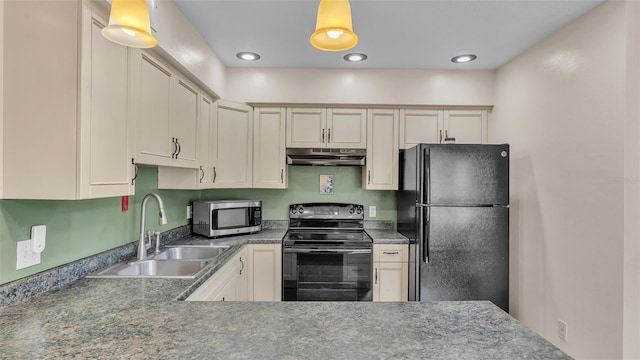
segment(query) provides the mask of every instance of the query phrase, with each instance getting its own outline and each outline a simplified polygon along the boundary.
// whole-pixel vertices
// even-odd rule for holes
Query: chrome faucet
[[[149,244],[145,240],[145,236],[144,232],[145,228],[146,204],[150,198],[154,198],[158,204],[159,212],[159,225],[167,225],[167,218],[165,212],[163,203],[161,198],[155,193],[149,193],[143,198],[141,210],[140,233],[139,243],[138,250],[138,260],[143,260],[146,256],[147,249],[151,247],[151,240],[149,237]],[[159,241],[159,236],[157,236],[155,241]]]

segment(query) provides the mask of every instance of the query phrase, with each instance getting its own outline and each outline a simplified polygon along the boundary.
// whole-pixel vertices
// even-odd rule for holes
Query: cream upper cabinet
[[[131,50],[131,60],[133,64],[131,94],[136,126],[136,163],[155,165],[194,168],[198,167],[196,156],[197,152],[198,103],[199,95],[198,89],[162,60],[146,52],[138,50]]]
[[[400,109],[400,126],[399,149],[407,149],[421,143],[441,143],[440,134],[443,127],[443,110],[419,109]]]
[[[363,149],[367,147],[367,109],[331,108],[327,110],[327,148],[354,148]]]
[[[487,143],[487,110],[482,109],[472,110],[423,109],[402,109],[400,112],[400,149],[407,149],[421,143],[443,143],[446,137],[454,138],[456,143],[472,143],[476,144]]]
[[[373,291],[373,301],[408,301],[408,244],[373,244],[373,251],[374,278]]]
[[[398,186],[398,159],[399,155],[398,144],[398,110],[392,109],[369,109],[367,119],[367,154],[366,163],[363,169],[362,176],[362,186],[364,189],[387,190],[397,190]]]
[[[42,2],[16,1],[3,3],[4,9],[4,197],[20,199],[78,199],[108,197],[133,194],[132,177],[133,135],[129,110],[129,66],[128,49],[104,39],[100,32],[107,22],[108,16],[101,8],[92,8],[89,2]],[[26,28],[23,19],[40,17],[50,19],[65,19],[65,21],[34,21]]]
[[[326,127],[326,109],[322,108],[287,108],[286,125],[286,131],[287,137],[286,146],[293,148],[317,148],[326,147],[326,138],[327,134]]]
[[[252,188],[253,124],[253,111],[251,107],[245,104],[221,100],[217,100],[215,104],[215,117],[211,124],[210,165],[212,169],[212,188]]]
[[[278,188],[282,189],[287,188],[288,184],[287,179],[286,146],[285,142],[286,132],[286,112],[284,108],[278,107],[255,107],[253,114],[253,135],[254,139],[253,154],[253,188]]]
[[[249,298],[254,301],[281,301],[282,295],[282,248],[281,244],[254,244],[249,246],[249,288],[250,294]]]
[[[366,148],[366,109],[341,108],[287,108],[287,147],[296,148]]]
[[[208,96],[204,94],[199,94],[199,117],[197,133],[197,140],[196,159],[197,169],[162,166],[158,166],[158,189],[189,189],[193,190],[210,188],[212,186],[213,176],[212,166],[210,164],[210,130],[214,117],[215,108],[213,100]]]
[[[466,144],[483,144],[488,142],[487,137],[487,133],[488,123],[486,110],[444,110],[444,125],[445,137],[450,137],[455,138],[455,143]]]

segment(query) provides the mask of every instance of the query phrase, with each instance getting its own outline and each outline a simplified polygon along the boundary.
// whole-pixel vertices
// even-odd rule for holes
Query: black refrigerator
[[[400,179],[397,195],[397,230],[410,239],[409,288],[409,300],[422,301],[461,300],[488,300],[508,312],[509,276],[509,145],[421,144],[400,152]]]

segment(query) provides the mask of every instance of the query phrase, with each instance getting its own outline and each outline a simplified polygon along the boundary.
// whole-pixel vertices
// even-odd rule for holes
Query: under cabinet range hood
[[[290,165],[351,165],[360,166],[365,165],[366,149],[335,149],[313,148],[287,148],[287,163]]]

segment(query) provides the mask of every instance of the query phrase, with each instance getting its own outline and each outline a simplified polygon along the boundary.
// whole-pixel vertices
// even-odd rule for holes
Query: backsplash
[[[166,226],[158,226],[154,211],[148,211],[146,225],[151,230],[164,231],[190,223],[186,218],[186,205],[194,200],[241,199],[263,199],[263,220],[288,220],[288,204],[303,202],[345,202],[365,205],[366,220],[380,220],[396,224],[396,206],[395,191],[374,191],[361,189],[361,168],[349,166],[337,167],[289,166],[289,188],[283,190],[261,189],[222,189],[198,191],[180,190],[157,190],[157,168],[141,166],[136,184],[136,195],[129,198],[129,210],[125,212],[120,211],[121,197],[75,201],[39,200],[0,200],[0,284],[4,284],[21,278],[136,241],[139,233],[140,204],[144,195],[150,192],[156,192],[162,197],[169,222]],[[16,242],[29,239],[32,225],[43,224],[47,226],[46,248],[42,254],[41,264],[16,271]],[[334,195],[321,195],[319,191],[319,178],[321,174],[334,174]],[[368,218],[368,205],[377,205],[377,218]],[[152,210],[156,205],[152,202],[148,206]]]
[[[186,216],[186,204],[201,197],[199,191],[157,190],[157,167],[139,166],[139,175],[136,181],[136,196],[129,196],[129,211],[121,212],[121,197],[71,201],[45,200],[0,200],[0,284],[6,283],[135,241],[139,233],[141,199],[149,192],[156,192],[163,198],[169,224],[159,227],[155,211],[147,211],[147,227],[152,230],[165,231],[188,223]],[[46,248],[41,255],[41,264],[16,271],[16,243],[30,238],[31,226],[42,224],[47,226]],[[150,201],[147,209],[154,209],[157,205]]]
[[[361,189],[361,175],[362,167],[356,166],[288,166],[288,189],[226,189],[206,190],[202,191],[202,199],[211,200],[236,199],[252,199],[263,200],[263,218],[274,220],[288,220],[288,209],[290,204],[306,202],[338,202],[362,204],[365,208],[365,220],[388,220],[396,223],[396,191],[366,190]],[[334,195],[319,194],[319,176],[334,174]],[[370,205],[377,205],[377,215],[374,219],[368,217]]]

